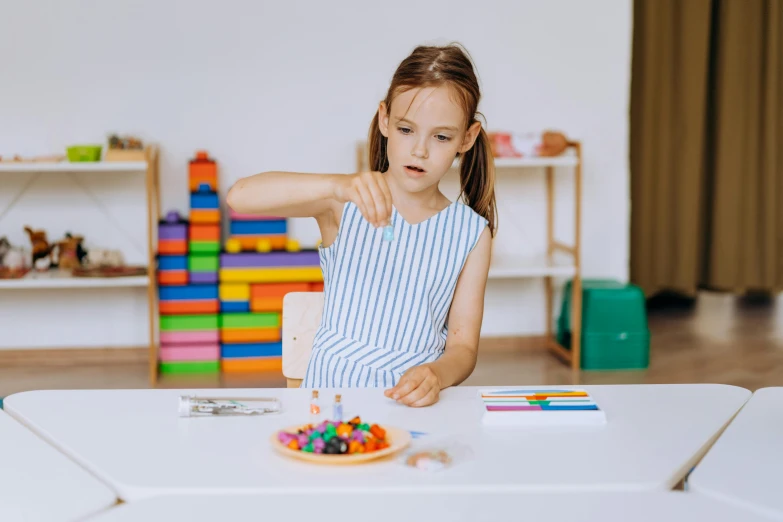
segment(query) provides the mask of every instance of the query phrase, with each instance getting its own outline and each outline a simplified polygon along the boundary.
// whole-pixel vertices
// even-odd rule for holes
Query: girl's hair
[[[452,88],[465,112],[466,130],[482,115],[477,110],[481,94],[474,68],[466,52],[457,43],[441,47],[429,46],[419,46],[405,59],[401,62],[394,74],[385,99],[385,104],[389,112],[395,96],[414,88],[437,87],[445,84]],[[496,205],[494,188],[495,178],[494,160],[486,131],[482,125],[480,133],[471,149],[465,152],[460,162],[460,179],[461,191],[459,197],[478,214],[487,219],[492,237],[496,230]],[[379,126],[379,115],[377,111],[371,123],[369,134],[369,163],[372,170],[384,172],[389,168],[387,153],[387,138],[381,134]]]

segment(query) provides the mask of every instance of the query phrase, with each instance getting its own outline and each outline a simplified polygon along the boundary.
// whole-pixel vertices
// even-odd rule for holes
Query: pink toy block
[[[188,345],[170,346],[162,346],[160,350],[160,360],[165,362],[188,361],[215,361],[220,359],[220,349],[218,345]]]
[[[219,331],[215,330],[213,331],[188,331],[160,332],[160,341],[161,345],[206,344],[214,344],[220,342]]]

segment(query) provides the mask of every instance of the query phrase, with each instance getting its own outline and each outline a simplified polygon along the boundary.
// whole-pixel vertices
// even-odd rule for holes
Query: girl
[[[451,45],[443,47],[418,47],[397,68],[385,99],[380,103],[369,132],[370,171],[347,175],[267,172],[239,180],[227,194],[228,206],[239,212],[294,217],[315,217],[323,237],[319,251],[324,278],[325,305],[322,322],[317,332],[303,387],[386,387],[385,395],[406,405],[418,407],[437,403],[440,390],[463,382],[475,368],[490,255],[490,243],[495,231],[494,165],[487,136],[476,118],[480,92],[472,64],[459,46]],[[439,183],[456,158],[460,158],[461,200],[452,203],[439,191]],[[383,234],[385,226],[393,227],[393,238]]]

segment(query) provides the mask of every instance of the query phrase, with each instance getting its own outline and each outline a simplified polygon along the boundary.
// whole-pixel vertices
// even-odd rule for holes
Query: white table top
[[[107,482],[125,501],[166,494],[219,494],[290,493],[294,491],[434,492],[615,491],[669,489],[684,477],[714,437],[751,395],[746,389],[721,385],[586,386],[608,418],[607,425],[569,428],[490,429],[480,423],[483,406],[478,398],[478,388],[460,387],[445,390],[438,405],[417,409],[395,404],[378,389],[343,389],[342,393],[346,418],[358,413],[367,421],[430,434],[428,439],[458,438],[473,452],[450,469],[437,473],[420,471],[403,465],[404,455],[367,465],[335,468],[304,463],[276,454],[268,440],[280,428],[306,422],[310,391],[302,389],[188,390],[197,394],[228,396],[278,396],[285,410],[281,415],[260,417],[178,418],[177,399],[182,390],[35,391],[16,394],[5,399],[5,410],[22,419],[60,449]],[[336,390],[321,390],[321,400],[328,403]],[[415,440],[415,446],[425,444],[426,438]]]
[[[265,496],[226,495],[212,496],[165,496],[128,503],[98,515],[86,522],[170,522],[178,519],[193,522],[211,522],[222,520],[237,522],[256,522],[260,520],[306,520],[322,522],[343,522],[347,520],[370,520],[374,522],[397,522],[408,520],[495,522],[504,520],[546,522],[676,522],[680,521],[739,522],[760,522],[768,519],[702,496],[679,492],[584,493],[525,494],[497,493],[448,494],[443,493],[421,494],[410,493],[393,495],[374,493],[359,494],[349,497],[324,493]],[[393,499],[393,509],[389,509],[389,502]]]
[[[0,410],[0,518],[3,522],[68,521],[81,519],[114,505],[118,499],[110,489],[28,429]]]
[[[753,509],[758,512],[783,520],[783,490],[781,486],[781,474],[783,470],[783,387],[758,389],[706,455],[688,479],[690,489],[717,499]]]

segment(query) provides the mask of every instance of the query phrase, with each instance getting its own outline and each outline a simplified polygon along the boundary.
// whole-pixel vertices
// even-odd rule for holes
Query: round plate
[[[341,454],[323,454],[311,453],[292,449],[277,440],[278,432],[274,433],[270,439],[273,448],[283,455],[314,463],[334,465],[346,465],[361,464],[391,455],[404,449],[410,444],[412,437],[408,431],[392,427],[384,427],[386,434],[386,439],[390,444],[388,448],[367,453]],[[302,426],[297,426],[286,428],[282,431],[295,432]]]

